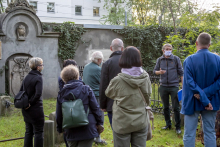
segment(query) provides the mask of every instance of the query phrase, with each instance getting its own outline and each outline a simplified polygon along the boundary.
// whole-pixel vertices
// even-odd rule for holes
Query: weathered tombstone
[[[44,147],[53,147],[55,146],[54,133],[54,121],[48,120],[46,120],[44,126]]]
[[[54,121],[54,131],[55,139],[55,143],[59,144],[63,142],[64,142],[63,135],[63,133],[58,133],[56,127],[57,123],[56,125],[56,112],[52,112],[49,116],[49,120],[50,120]]]
[[[6,102],[11,102],[11,100],[10,96],[0,96],[0,116],[5,116],[10,115],[11,111],[12,111],[12,107],[9,105],[8,104],[10,103],[6,104],[8,103]]]
[[[28,63],[28,58],[35,57],[39,57],[43,59],[44,65],[44,70],[42,71],[43,85],[43,92],[42,94],[43,98],[48,98],[57,97],[58,87],[57,77],[59,76],[61,70],[60,67],[58,55],[58,41],[59,33],[52,32],[43,32],[42,24],[40,20],[36,14],[36,12],[32,5],[31,6],[27,0],[13,0],[6,9],[4,13],[0,14],[0,38],[1,42],[0,47],[0,69],[5,69],[4,72],[1,72],[0,81],[0,93],[5,93],[9,89],[10,95],[14,96],[19,90],[21,83],[27,74],[29,70]]]
[[[27,74],[29,73],[30,69],[28,64],[29,58],[28,56],[15,56],[15,57],[9,60],[9,70],[8,74],[9,80],[9,89],[10,95],[14,96],[19,92],[22,82]]]

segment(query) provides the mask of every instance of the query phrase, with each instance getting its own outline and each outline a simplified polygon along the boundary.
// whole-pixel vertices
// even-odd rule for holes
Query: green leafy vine
[[[62,60],[69,59],[73,59],[75,55],[75,52],[78,47],[80,44],[81,43],[87,43],[81,39],[82,36],[86,31],[83,27],[75,25],[75,23],[73,22],[65,22],[61,24],[51,24],[49,25],[45,24],[43,25],[43,29],[47,29],[51,27],[53,32],[59,32],[61,33],[59,39],[58,44],[59,46],[58,55]]]

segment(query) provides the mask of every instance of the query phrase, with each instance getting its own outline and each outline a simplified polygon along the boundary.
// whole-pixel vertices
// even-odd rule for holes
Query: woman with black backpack
[[[28,107],[22,109],[22,113],[24,118],[26,130],[25,135],[24,143],[24,147],[32,147],[33,145],[33,135],[34,137],[34,147],[43,147],[43,139],[44,119],[44,115],[42,98],[43,82],[42,75],[41,73],[43,69],[43,60],[40,58],[36,57],[29,59],[29,67],[32,69],[25,78],[21,87],[20,91],[25,91],[28,96],[29,103]]]

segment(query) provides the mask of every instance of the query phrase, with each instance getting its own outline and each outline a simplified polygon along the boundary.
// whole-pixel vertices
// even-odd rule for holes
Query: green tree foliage
[[[174,30],[170,27],[165,27],[157,25],[153,25],[143,26],[137,25],[139,26],[125,27],[124,29],[120,30],[113,30],[117,33],[123,36],[123,40],[125,44],[125,46],[135,46],[141,51],[142,57],[143,66],[148,70],[152,70],[155,65],[155,62],[158,57],[162,55],[162,47],[163,43],[166,39],[166,36],[171,32]]]
[[[219,9],[217,9],[211,12],[209,11],[201,11],[200,13],[196,14],[186,13],[179,19],[180,23],[180,27],[184,28],[187,31],[183,34],[182,32],[178,31],[177,34],[174,33],[167,36],[167,38],[164,43],[170,43],[173,45],[174,49],[174,54],[179,56],[183,60],[189,55],[193,54],[197,51],[196,49],[195,42],[197,37],[201,32],[205,32],[209,33],[212,37],[212,43],[211,41],[210,51],[220,53],[220,32],[219,27],[220,17],[220,13]]]
[[[103,24],[120,25],[124,25],[125,23],[125,12],[127,8],[126,0],[104,0],[105,4],[104,2],[104,8],[107,12],[108,14],[106,15],[102,15],[104,16],[100,19],[105,21],[104,22]],[[132,24],[133,23],[132,20],[130,11],[128,11],[127,16],[127,20],[128,24]]]
[[[174,31],[178,24],[178,20],[181,16],[187,12],[194,13],[192,12],[196,10],[196,6],[188,0],[104,0],[105,4],[104,7],[108,12],[109,13],[102,18],[102,19],[106,19],[105,24],[108,23],[110,24],[123,25],[124,19],[125,19],[124,14],[125,9],[127,9],[129,15],[128,24],[131,25],[135,24],[144,25],[150,25],[159,24],[165,26],[174,26]],[[117,10],[115,11],[111,11],[115,9]]]

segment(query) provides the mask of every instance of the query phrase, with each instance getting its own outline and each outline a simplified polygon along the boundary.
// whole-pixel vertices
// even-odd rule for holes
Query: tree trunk
[[[172,3],[171,5],[172,1],[167,0],[169,6],[169,10],[170,9],[173,20],[174,30],[174,34],[176,35],[177,34],[176,29],[176,23],[175,19],[172,8]]]

